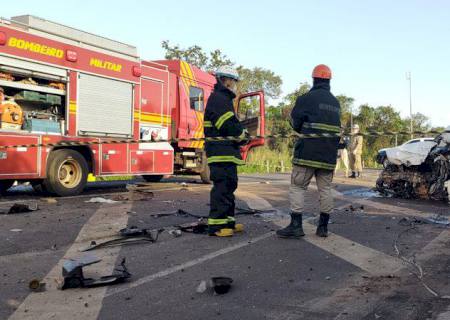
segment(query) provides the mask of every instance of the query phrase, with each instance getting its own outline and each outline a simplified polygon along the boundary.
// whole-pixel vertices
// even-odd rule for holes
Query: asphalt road
[[[368,172],[362,180],[350,180],[338,175],[335,180],[336,211],[331,218],[331,237],[319,240],[314,234],[314,216],[318,214],[318,202],[315,184],[311,185],[306,202],[306,237],[300,240],[277,239],[273,232],[287,223],[289,175],[241,176],[237,195],[239,208],[261,209],[260,215],[242,214],[237,217],[246,227],[245,232],[225,240],[186,232],[177,238],[166,232],[176,225],[197,221],[194,217],[175,214],[178,208],[206,218],[208,212],[210,187],[191,177],[172,178],[159,183],[147,184],[149,193],[128,193],[124,182],[92,184],[82,196],[52,200],[23,188],[16,189],[0,200],[0,212],[7,211],[13,203],[38,204],[40,209],[34,212],[0,216],[0,319],[312,319],[397,319],[401,320],[450,319],[450,230],[438,224],[427,223],[427,218],[435,214],[450,217],[449,204],[433,202],[381,198],[371,191],[377,172]],[[97,277],[111,274],[124,258],[132,276],[126,283],[97,288],[58,290],[62,263],[67,259],[82,255],[80,251],[94,241],[99,243],[112,238],[125,225],[151,229],[165,228],[157,242],[136,244],[91,251],[103,261],[84,268],[85,277]],[[199,284],[216,276],[226,276],[234,279],[230,293],[215,296],[209,288],[201,294],[196,291]],[[27,285],[32,278],[46,282],[46,291],[31,293]],[[112,204],[84,202],[97,196],[121,201]]]

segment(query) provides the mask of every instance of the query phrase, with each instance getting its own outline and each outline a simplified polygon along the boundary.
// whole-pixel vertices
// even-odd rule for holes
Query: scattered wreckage
[[[115,269],[113,274],[101,277],[97,279],[90,278],[86,278],[83,273],[83,267],[97,263],[102,260],[92,255],[85,255],[79,258],[66,261],[63,266],[62,272],[63,278],[63,282],[60,286],[61,290],[72,288],[89,288],[110,285],[124,282],[132,276],[125,265],[125,257],[121,262],[120,266]]]
[[[399,147],[386,149],[384,155],[377,157],[377,162],[384,165],[384,169],[381,173],[376,183],[376,190],[385,196],[391,196],[408,199],[428,199],[444,201],[449,201],[450,163],[450,125],[446,130],[432,141],[427,140],[403,145]]]

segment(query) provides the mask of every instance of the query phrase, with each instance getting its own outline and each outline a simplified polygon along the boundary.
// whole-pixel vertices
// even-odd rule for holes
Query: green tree
[[[395,110],[392,106],[381,106],[374,108],[366,104],[359,107],[359,114],[354,117],[354,123],[359,124],[361,131],[365,132],[376,131],[397,131],[402,130],[404,124],[399,112]],[[375,166],[375,159],[379,149],[395,146],[396,142],[398,143],[402,137],[397,137],[397,142],[395,136],[370,136],[364,138],[363,157],[365,165],[371,167]]]
[[[284,98],[285,103],[291,107],[292,109],[298,97],[303,95],[309,92],[311,88],[311,86],[310,84],[306,82],[301,82],[299,88],[297,89],[291,93],[286,95]]]
[[[215,50],[210,52],[210,54],[208,66],[208,70],[215,70],[220,67],[229,65],[230,66],[235,64],[225,55],[218,49]]]
[[[341,125],[343,128],[347,128],[349,129],[351,125],[351,120],[353,109],[354,98],[341,94],[342,95],[337,95],[336,97],[340,104],[341,108]]]
[[[165,56],[166,59],[175,60],[181,60],[185,61],[202,69],[207,69],[208,65],[209,59],[208,55],[204,52],[202,48],[196,45],[191,46],[187,48],[182,48],[178,45],[172,45],[166,40],[161,43],[162,48],[166,51]]]
[[[213,71],[220,67],[226,65],[233,66],[236,64],[228,58],[221,50],[217,49],[207,53],[198,45],[194,45],[186,48],[182,48],[178,45],[171,45],[169,41],[162,41],[162,47],[165,51],[165,58],[168,59],[182,60],[194,65],[206,71]],[[242,66],[238,66],[237,69],[241,78],[241,80],[238,85],[238,94],[253,91],[264,90],[266,98],[277,99],[281,94],[281,90],[282,80],[280,76],[276,75],[273,71],[259,67],[249,68]]]
[[[430,129],[431,127],[429,120],[429,118],[421,113],[416,113],[412,115],[413,123],[413,131],[426,131]],[[409,131],[410,129],[410,117],[408,117],[404,119],[404,126],[405,131]]]
[[[240,66],[237,69],[241,80],[238,84],[238,94],[249,92],[253,91],[264,90],[265,96],[268,98],[276,99],[280,96],[281,92],[282,79],[280,77],[270,70],[257,67],[251,69]]]

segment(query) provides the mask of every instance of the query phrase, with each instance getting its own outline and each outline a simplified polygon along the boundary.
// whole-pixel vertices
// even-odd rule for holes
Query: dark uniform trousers
[[[224,163],[213,163],[209,165],[210,169],[210,179],[212,180],[213,184],[210,195],[210,211],[208,223],[210,232],[215,232],[225,227],[230,228],[234,228],[235,222],[235,199],[234,192],[237,188],[238,184],[237,165],[233,163],[222,162]]]

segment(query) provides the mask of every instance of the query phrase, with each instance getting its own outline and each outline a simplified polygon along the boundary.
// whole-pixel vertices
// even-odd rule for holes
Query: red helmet
[[[319,64],[321,65],[318,65],[313,69],[312,76],[314,78],[330,79],[332,78],[332,74],[331,69],[327,66],[323,64]]]

